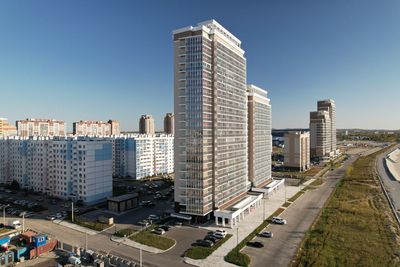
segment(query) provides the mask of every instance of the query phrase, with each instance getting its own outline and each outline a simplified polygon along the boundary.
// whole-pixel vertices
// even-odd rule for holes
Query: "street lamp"
[[[11,205],[8,204],[6,205],[4,205],[3,208],[3,224],[5,225],[6,224],[5,217],[5,209]]]

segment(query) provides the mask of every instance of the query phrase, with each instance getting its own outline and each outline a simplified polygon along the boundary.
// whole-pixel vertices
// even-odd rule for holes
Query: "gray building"
[[[261,187],[263,186],[272,180],[271,171],[272,138],[271,133],[271,110],[270,99],[269,99],[266,91],[254,85],[247,85],[248,97],[248,157],[249,179],[254,187]]]
[[[228,206],[244,196],[250,186],[248,179],[247,95],[246,90],[246,61],[240,40],[214,20],[199,23],[195,28],[191,26],[173,31],[174,53],[174,98],[175,130],[175,201],[177,211],[193,216],[199,220],[205,220],[209,219],[213,210]]]
[[[139,121],[139,133],[142,134],[155,134],[154,118],[150,115],[142,115]]]

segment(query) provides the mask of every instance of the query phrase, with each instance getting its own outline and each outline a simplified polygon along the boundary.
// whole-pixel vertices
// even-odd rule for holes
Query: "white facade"
[[[310,132],[289,132],[284,135],[284,166],[290,168],[294,168],[302,171],[306,170],[310,168]]]
[[[15,179],[22,187],[45,193],[52,196],[64,199],[81,200],[87,203],[97,202],[104,199],[112,195],[112,143],[108,140],[93,138],[45,138],[41,137],[21,138],[16,137],[14,138],[0,139],[0,182],[10,183]]]
[[[133,135],[129,136],[122,136],[113,138],[113,147],[114,171],[113,175],[121,177],[129,176],[138,179],[155,175],[173,173],[174,171],[174,137],[171,135]]]

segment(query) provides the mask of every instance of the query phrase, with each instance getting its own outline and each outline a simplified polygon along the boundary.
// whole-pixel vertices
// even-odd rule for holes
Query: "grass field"
[[[394,220],[387,202],[375,177],[375,160],[377,153],[368,156],[360,158],[348,169],[344,178],[338,185],[332,196],[328,201],[319,218],[313,227],[307,234],[292,266],[400,266],[399,229]]]
[[[160,235],[155,234],[150,231],[156,227],[154,226],[141,231],[136,234],[132,235],[129,239],[142,244],[153,247],[163,250],[166,250],[172,247],[175,243],[175,241],[169,238],[164,237]]]

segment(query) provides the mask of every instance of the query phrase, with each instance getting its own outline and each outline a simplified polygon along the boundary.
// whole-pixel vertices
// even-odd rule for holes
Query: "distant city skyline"
[[[161,1],[139,2],[76,1],[56,2],[46,0],[27,2],[6,0],[0,2],[0,31],[2,38],[0,45],[0,93],[3,100],[0,109],[0,117],[8,118],[10,123],[27,118],[52,118],[66,121],[68,132],[72,132],[72,122],[80,120],[104,120],[112,119],[120,121],[122,131],[138,131],[138,122],[141,114],[150,114],[154,117],[156,131],[162,131],[164,114],[173,111],[173,49],[171,43],[172,30],[209,19],[215,19],[227,27],[242,41],[247,61],[248,83],[254,83],[267,90],[272,106],[272,128],[308,128],[309,111],[315,109],[315,101],[322,99],[334,99],[337,107],[337,128],[386,129],[395,130],[400,128],[394,117],[398,112],[400,74],[400,16],[400,2],[393,0],[384,1],[368,0],[360,2],[355,0],[327,2],[319,1],[254,1],[240,5],[227,1],[210,2],[215,8],[208,8],[208,1],[185,4],[181,1]]]

